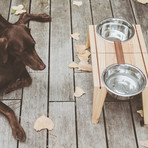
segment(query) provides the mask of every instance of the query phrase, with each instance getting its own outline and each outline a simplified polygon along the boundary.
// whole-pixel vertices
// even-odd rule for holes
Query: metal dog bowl
[[[96,27],[96,31],[98,35],[99,35],[106,40],[111,41],[120,40],[121,42],[126,41],[132,38],[133,37],[135,32],[134,29],[133,25],[126,21],[127,20],[116,18],[110,18],[106,19],[100,22]]]
[[[146,85],[146,78],[142,71],[136,67],[129,64],[114,64],[112,65],[111,65],[104,70],[102,74],[102,80],[107,89],[112,96],[118,98],[116,99],[125,100],[130,99],[131,97],[136,95],[142,92]]]

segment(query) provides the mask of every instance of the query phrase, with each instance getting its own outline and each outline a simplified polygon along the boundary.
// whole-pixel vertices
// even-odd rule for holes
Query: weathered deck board
[[[86,93],[86,94],[79,98],[76,98],[76,102],[77,118],[77,124],[78,142],[78,147],[81,148],[106,148],[106,142],[104,125],[103,114],[102,114],[98,124],[94,125],[92,125],[92,109],[93,93],[92,74],[90,73],[77,73],[75,74],[76,82],[76,86],[78,86],[82,88]]]
[[[5,19],[8,19],[9,12],[9,8],[10,6],[11,0],[4,1],[6,0],[1,0],[0,3],[0,11],[2,15]]]
[[[148,136],[148,127],[147,125],[141,126],[140,122],[144,120],[143,119],[137,112],[138,110],[142,110],[142,101],[141,97],[143,96],[139,95],[137,97],[132,100],[131,101],[132,109],[134,120],[134,125],[135,123],[137,137],[139,148],[143,148],[143,146],[141,146],[139,142],[142,141],[147,140]]]
[[[43,71],[39,71],[42,72],[48,72],[48,62],[49,46],[49,24],[47,21],[46,23],[30,21],[29,26],[31,29],[31,33],[33,37],[36,42],[35,48],[39,56],[43,61],[45,63],[46,67]],[[42,0],[38,1],[36,0],[32,0],[31,9],[31,13],[37,14],[42,13],[44,13],[49,14],[50,8],[50,0]],[[33,70],[29,68],[28,68],[30,72],[34,72],[34,70]]]
[[[52,0],[51,3],[52,7],[51,12],[52,17],[51,30],[50,49],[50,97],[50,101],[73,101],[73,71],[67,67],[72,62],[72,45],[70,36],[71,32],[70,10],[70,5],[69,0],[60,1],[59,3],[59,0]]]
[[[54,130],[49,132],[49,143],[48,147],[51,148],[76,148],[76,137],[75,120],[75,103],[73,102],[50,102],[49,105],[49,116],[53,121],[55,125]]]
[[[33,129],[34,123],[37,118],[43,114],[47,115],[47,86],[48,80],[47,73],[31,73],[31,74],[33,81],[31,86],[27,88],[24,88],[23,95],[23,99],[21,119],[21,125],[23,126],[26,133],[27,138],[25,143],[19,143],[19,148],[30,148],[28,147],[35,148],[45,148],[46,146],[46,133],[45,129],[44,131],[37,132]]]
[[[74,57],[74,61],[78,63],[79,61],[78,57],[76,56],[77,52],[76,47],[77,44],[86,44],[86,42],[88,27],[91,23],[92,24],[91,16],[90,5],[89,0],[82,0],[82,2],[83,4],[79,7],[75,5],[73,5],[73,1],[71,0],[71,5],[72,11],[71,9],[72,15],[72,31],[73,33],[77,32],[80,33],[80,37],[79,41],[73,40]],[[80,72],[81,71],[75,70],[76,72]]]
[[[3,148],[17,148],[17,142],[12,135],[12,131],[9,124],[7,119],[1,114],[0,115],[0,126],[1,124],[0,129],[0,147]],[[8,101],[3,101],[3,103],[4,103],[13,109],[16,114],[17,118],[19,118],[20,110],[20,101],[18,100],[6,100]]]
[[[30,4],[30,0],[12,0],[11,5],[10,7],[14,6],[19,6],[17,5],[23,4],[25,10],[29,13]],[[14,23],[18,20],[19,16],[17,15],[11,14],[12,9],[10,8],[10,15],[9,13],[10,17],[9,15],[9,21],[12,23]]]
[[[93,19],[93,23],[96,24],[97,24],[102,20],[106,18],[112,17],[112,14],[110,4],[110,0],[98,0],[100,1],[96,0],[91,0],[91,5],[92,11],[93,17],[92,15]]]
[[[113,13],[114,17],[121,18],[125,19],[131,23],[135,23],[134,20],[133,14],[132,11],[132,7],[131,9],[129,0],[125,0],[121,1],[122,0],[111,0],[112,10],[113,8]]]
[[[144,36],[145,41],[147,48],[148,51],[148,14],[147,16],[148,12],[148,5],[144,5],[138,2],[136,1],[138,0],[130,0],[132,4],[132,6],[136,20],[136,23],[141,25],[143,34]]]
[[[137,147],[136,144],[134,132],[132,120],[130,110],[129,103],[125,102],[111,102],[107,103],[106,101],[105,106],[105,116],[107,131],[108,143],[110,148],[127,148],[127,147],[131,148],[135,148]]]

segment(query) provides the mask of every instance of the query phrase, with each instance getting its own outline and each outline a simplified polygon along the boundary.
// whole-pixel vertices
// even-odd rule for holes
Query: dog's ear
[[[5,65],[6,61],[7,63],[8,57],[7,51],[8,43],[6,38],[0,38],[0,63],[4,63]]]

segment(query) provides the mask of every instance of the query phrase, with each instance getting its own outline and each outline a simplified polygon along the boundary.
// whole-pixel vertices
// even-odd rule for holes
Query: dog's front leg
[[[17,119],[17,118],[13,110],[6,105],[0,101],[0,112],[7,117],[7,118],[12,129],[12,133],[15,139],[22,141],[25,141],[26,140],[26,136],[24,131]]]
[[[29,21],[31,20],[34,21],[43,22],[47,22],[51,21],[51,16],[44,13],[45,14],[36,14],[24,13],[20,16],[19,20],[14,24],[25,24]]]
[[[32,80],[29,74],[26,69],[21,73],[20,77],[16,80],[16,81],[9,84],[5,91],[5,93],[8,93],[15,90],[20,88],[27,87],[30,85],[31,85],[32,81]]]

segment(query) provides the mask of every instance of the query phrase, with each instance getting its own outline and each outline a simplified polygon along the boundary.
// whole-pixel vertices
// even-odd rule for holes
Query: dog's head
[[[31,37],[30,29],[24,25],[12,25],[3,32],[2,37],[1,39],[0,37],[0,61],[1,59],[3,63],[6,63],[7,61],[8,55],[15,57],[18,61],[22,61],[24,64],[28,66],[34,70],[42,70],[46,67],[42,60],[40,58],[35,50],[35,42],[32,36]]]

